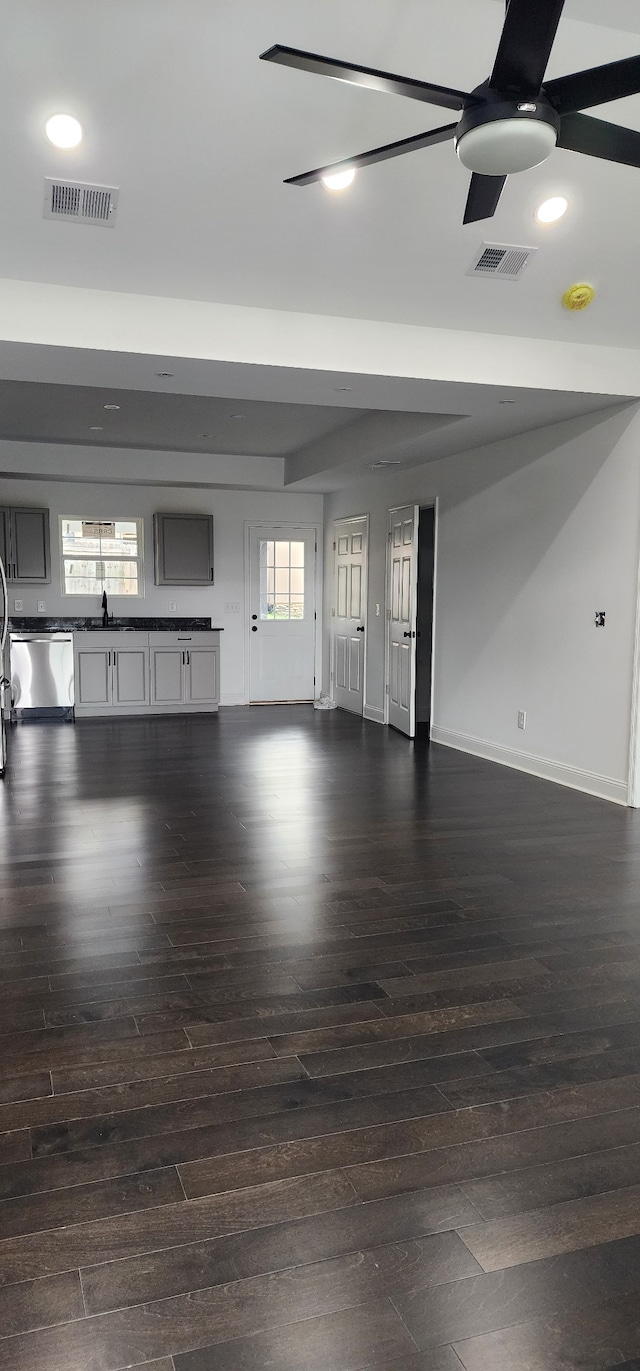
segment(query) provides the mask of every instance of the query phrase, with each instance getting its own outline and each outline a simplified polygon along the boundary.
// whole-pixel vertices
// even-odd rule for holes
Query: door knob
[[[252,614],[252,620],[257,620],[257,614]]]
[[[253,625],[251,630],[253,633],[257,632],[257,626]]]
[[[404,631],[403,636],[404,638],[408,638],[411,636],[409,632],[408,631]]]
[[[357,627],[356,631],[362,633],[365,631],[364,626],[359,626],[361,627]]]

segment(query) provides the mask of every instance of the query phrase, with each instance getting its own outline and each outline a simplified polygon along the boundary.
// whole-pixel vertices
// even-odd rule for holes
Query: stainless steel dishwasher
[[[70,633],[60,632],[43,633],[15,632],[10,634],[10,698],[12,715],[19,718],[54,717],[70,717],[74,706],[74,667],[73,638]]]

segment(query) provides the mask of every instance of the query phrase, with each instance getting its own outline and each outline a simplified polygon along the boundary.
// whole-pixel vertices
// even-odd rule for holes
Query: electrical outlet
[[[173,601],[168,601],[168,613],[177,613],[177,602]]]
[[[239,602],[227,602],[224,606],[224,612],[227,614],[238,614],[240,609]]]
[[[380,616],[380,604],[376,602],[375,610],[376,616]]]
[[[45,613],[46,609],[46,604],[44,600],[38,600],[37,605],[37,609],[38,613]]]
[[[21,613],[23,609],[23,603],[22,599],[14,599],[14,612]]]
[[[526,726],[526,711],[518,711],[517,722],[518,729],[525,730]]]

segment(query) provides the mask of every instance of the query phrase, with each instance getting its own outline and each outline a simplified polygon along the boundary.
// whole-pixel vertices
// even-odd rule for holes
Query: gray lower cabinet
[[[115,714],[182,713],[217,710],[219,701],[218,675],[219,633],[212,631],[197,631],[187,636],[171,632],[121,633],[106,630],[74,633],[75,696],[77,717]]]
[[[149,704],[148,633],[80,632],[74,635],[74,660],[76,713],[109,711],[121,707],[142,709]]]
[[[50,582],[50,556],[49,509],[22,507],[2,507],[0,511],[0,555],[4,561],[8,582],[20,584],[46,584]]]
[[[149,634],[151,689],[151,702],[168,710],[217,708],[219,700],[218,667],[219,647],[219,633],[199,631],[191,634],[176,634],[169,632],[153,632]]]
[[[213,519],[211,515],[171,513],[155,513],[154,520],[155,583],[159,585],[203,585],[212,584],[214,579],[213,551]]]

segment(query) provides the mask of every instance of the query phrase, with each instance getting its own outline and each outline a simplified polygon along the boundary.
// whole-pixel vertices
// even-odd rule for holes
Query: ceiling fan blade
[[[640,92],[640,56],[635,56],[576,73],[545,83],[545,91],[555,108],[562,114],[583,110]]]
[[[452,139],[457,127],[457,122],[429,131],[388,144],[350,158],[344,159],[287,179],[284,184],[305,186],[321,180],[325,176],[350,168],[357,169]]]
[[[564,0],[510,0],[507,11],[493,71],[490,80],[490,86],[503,93],[527,97],[537,97],[541,86],[558,25],[564,5]]]
[[[479,99],[461,91],[424,82],[416,79],[404,77],[344,61],[333,59],[282,45],[276,44],[261,54],[261,59],[387,93],[396,94],[457,111],[462,109],[465,103],[480,103]]]
[[[562,115],[558,147],[611,161],[640,168],[640,132],[578,113]]]
[[[496,210],[507,176],[489,176],[473,173],[471,179],[463,220],[464,224],[475,222],[492,217]]]

